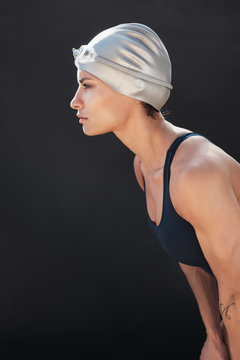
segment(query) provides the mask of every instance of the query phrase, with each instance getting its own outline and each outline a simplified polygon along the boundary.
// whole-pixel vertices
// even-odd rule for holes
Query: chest
[[[168,192],[171,199],[171,202],[175,205],[174,199],[175,195],[174,188],[175,190],[175,184],[174,179],[177,175],[173,168],[171,171],[172,175],[167,183],[166,173],[164,177],[164,170],[162,169],[156,174],[150,178],[144,176],[145,192],[146,206],[147,212],[151,220],[154,224],[158,226],[161,222],[164,209],[164,204],[166,200],[166,192]]]

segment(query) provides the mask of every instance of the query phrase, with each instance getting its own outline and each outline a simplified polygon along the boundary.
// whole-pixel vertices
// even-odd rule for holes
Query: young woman
[[[103,31],[93,38],[88,44],[73,50],[79,86],[70,106],[76,110],[85,135],[92,136],[112,131],[135,155],[133,166],[139,186],[145,191],[147,216],[150,228],[167,253],[175,258],[186,276],[195,295],[206,330],[207,337],[200,356],[200,360],[240,360],[240,354],[240,199],[240,164],[207,138],[188,129],[175,126],[166,120],[161,112],[161,108],[166,102],[172,89],[171,80],[171,65],[168,53],[164,45],[156,33],[145,25],[137,23],[128,23],[118,25]]]

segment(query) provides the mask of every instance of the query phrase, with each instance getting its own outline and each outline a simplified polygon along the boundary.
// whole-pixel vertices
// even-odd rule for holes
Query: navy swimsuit
[[[173,158],[178,147],[185,139],[191,136],[197,135],[204,136],[197,133],[190,132],[192,133],[186,133],[177,137],[168,150],[166,155],[163,172],[163,194],[162,217],[159,225],[157,226],[151,219],[147,210],[147,201],[146,204],[146,209],[148,221],[151,231],[167,254],[179,262],[189,265],[199,267],[206,271],[211,275],[215,277],[201,249],[193,226],[178,214],[175,210],[170,199],[169,190],[170,168]],[[145,181],[144,183],[144,189],[145,187]]]

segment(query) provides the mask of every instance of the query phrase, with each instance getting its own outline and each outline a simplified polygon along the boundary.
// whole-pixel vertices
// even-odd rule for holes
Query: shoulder
[[[214,153],[207,153],[200,156],[197,158],[192,158],[182,171],[179,172],[177,179],[174,183],[174,187],[173,191],[175,204],[180,211],[182,216],[195,227],[208,224],[206,223],[212,218],[211,214],[216,211],[219,207],[222,207],[227,198],[232,197],[233,191],[228,167],[224,165],[223,160]]]
[[[142,190],[144,191],[144,184],[143,175],[141,169],[141,161],[140,159],[136,154],[133,161],[133,166],[135,175],[138,183]]]
[[[179,194],[183,196],[199,195],[203,190],[207,191],[212,190],[218,185],[229,183],[230,186],[230,174],[231,162],[228,158],[226,153],[220,148],[203,137],[190,137],[189,140],[179,153],[179,159],[176,163],[176,174],[174,184]]]
[[[195,164],[191,162],[187,168],[181,173],[173,188],[174,198],[174,205],[178,213],[193,226],[197,236],[200,245],[206,258],[218,279],[231,275],[226,272],[229,267],[229,261],[238,275],[240,270],[239,264],[240,248],[240,206],[233,187],[229,168],[226,163],[213,154],[205,154],[198,162],[197,158]]]
[[[187,189],[191,190],[191,188],[196,187],[205,188],[206,185],[210,186],[210,187],[217,183],[215,181],[223,181],[228,179],[229,173],[227,168],[222,160],[213,154],[205,154],[197,158],[191,158],[189,162],[179,174],[179,178],[177,184],[181,189],[182,191]]]

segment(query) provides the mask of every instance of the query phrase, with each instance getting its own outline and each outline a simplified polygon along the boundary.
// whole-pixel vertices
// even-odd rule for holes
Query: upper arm
[[[182,215],[194,228],[201,247],[205,256],[218,280],[223,281],[227,279],[239,279],[240,273],[240,208],[229,178],[226,172],[219,166],[208,164],[202,167],[197,167],[192,171],[187,172],[181,179],[178,184],[178,191],[179,195],[178,202],[182,203],[181,208]]]
[[[136,154],[133,161],[133,166],[135,174],[137,180],[139,185],[142,189],[144,192],[144,184],[143,177],[140,166],[141,164],[141,162],[138,156]]]

